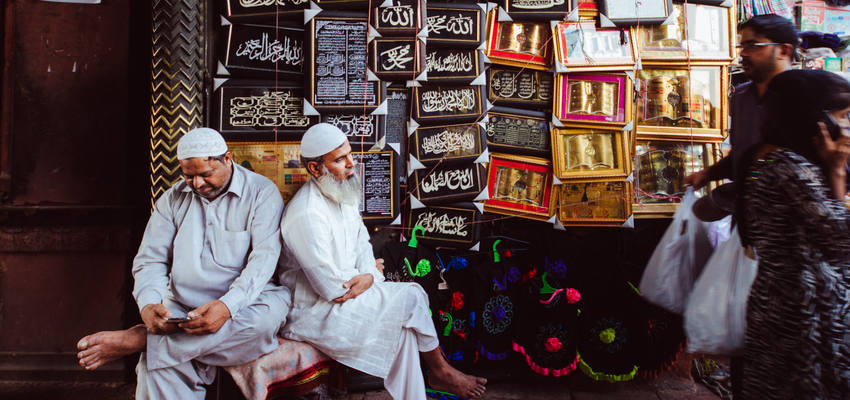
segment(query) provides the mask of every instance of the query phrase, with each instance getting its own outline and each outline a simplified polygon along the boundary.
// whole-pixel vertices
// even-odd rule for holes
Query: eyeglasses
[[[756,49],[772,45],[779,45],[782,43],[770,42],[745,42],[739,44],[735,46],[738,51],[746,51],[748,52],[756,50]]]

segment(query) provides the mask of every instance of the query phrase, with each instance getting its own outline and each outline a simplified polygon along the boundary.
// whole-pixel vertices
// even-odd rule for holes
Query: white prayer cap
[[[197,157],[202,158],[212,157],[222,155],[228,151],[227,146],[222,136],[216,130],[209,128],[195,128],[186,133],[179,141],[177,147],[177,156],[178,160]]]
[[[319,123],[309,128],[304,134],[301,141],[301,155],[305,158],[313,158],[322,156],[334,150],[343,144],[347,139],[344,133],[340,129],[333,125],[328,123]]]

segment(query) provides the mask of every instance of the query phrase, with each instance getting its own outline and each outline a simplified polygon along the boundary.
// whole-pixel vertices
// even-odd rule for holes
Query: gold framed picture
[[[310,177],[306,169],[300,163],[300,142],[293,141],[291,142],[227,142],[228,148],[231,153],[234,162],[245,168],[264,176],[273,181],[277,186],[285,203],[289,201],[302,186],[309,181]]]
[[[643,25],[632,28],[637,47],[642,60],[649,61],[655,60],[668,62],[673,61],[715,61],[721,64],[727,64],[735,58],[734,42],[736,34],[735,21],[732,8],[689,3],[685,4],[673,4],[672,14],[677,22],[671,25]]]
[[[600,181],[570,180],[554,187],[558,198],[556,215],[564,226],[620,226],[632,216],[632,186],[630,182],[618,180],[610,181]]]
[[[493,153],[490,157],[487,179],[487,187],[489,191],[489,199],[485,201],[484,210],[490,212],[538,220],[548,220],[552,214],[553,197],[552,184],[553,180],[551,164],[548,160],[542,158]]]
[[[727,67],[723,66],[693,66],[689,69],[685,66],[657,65],[644,64],[644,68],[636,73],[637,96],[636,129],[637,139],[654,140],[674,140],[722,141],[727,135],[728,100],[724,90],[728,85]]]
[[[596,28],[593,22],[561,22],[552,22],[553,39],[555,55],[556,72],[591,71],[619,71],[632,69],[635,63],[635,49],[630,30],[623,30],[616,28]]]
[[[546,22],[526,22],[498,21],[497,16],[498,10],[494,9],[487,15],[487,41],[485,54],[492,63],[541,70],[547,70],[551,64],[551,55],[549,43],[551,32]]]
[[[632,118],[632,110],[633,96],[632,81],[624,74],[606,74],[573,73],[569,74],[556,74],[555,83],[555,98],[553,106],[553,115],[564,123],[588,123],[608,125],[625,126]]]
[[[588,128],[553,128],[552,133],[552,142],[554,169],[554,175],[560,179],[581,178],[601,178],[624,177],[629,174],[628,160],[623,131],[618,129]]]
[[[701,143],[637,140],[635,154],[635,167],[636,171],[634,212],[636,217],[643,218],[655,218],[670,217],[675,211],[685,191],[681,180],[686,176],[710,166],[721,158],[720,143]],[[713,182],[696,193],[703,196],[716,184]]]

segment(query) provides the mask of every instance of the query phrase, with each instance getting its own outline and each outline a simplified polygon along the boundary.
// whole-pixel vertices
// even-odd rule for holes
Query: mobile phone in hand
[[[168,318],[166,321],[166,323],[179,323],[191,321],[191,319],[187,317],[171,317],[173,318]]]

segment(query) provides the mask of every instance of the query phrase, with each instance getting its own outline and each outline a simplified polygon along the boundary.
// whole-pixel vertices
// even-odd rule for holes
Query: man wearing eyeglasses
[[[731,100],[731,122],[730,138],[732,149],[729,155],[707,169],[699,171],[684,178],[683,183],[698,189],[704,186],[710,181],[724,179],[734,179],[735,172],[743,157],[751,147],[759,142],[761,133],[760,128],[764,111],[761,99],[773,77],[790,68],[799,39],[798,32],[790,20],[774,14],[767,14],[753,17],[739,25],[740,43],[737,47],[741,58],[740,62],[745,74],[751,81],[737,86]],[[726,204],[734,204],[734,199],[714,199],[715,203]],[[722,190],[722,192],[734,197],[734,190]]]

